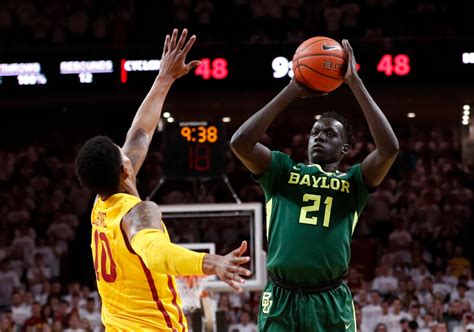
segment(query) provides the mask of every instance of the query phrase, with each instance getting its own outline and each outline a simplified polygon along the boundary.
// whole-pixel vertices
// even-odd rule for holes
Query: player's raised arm
[[[399,146],[398,141],[386,117],[370,95],[357,73],[356,66],[356,62],[352,48],[347,40],[343,40],[342,44],[348,56],[348,66],[344,81],[350,87],[356,98],[363,112],[376,145],[376,149],[369,154],[363,161],[361,165],[362,174],[366,183],[370,187],[376,187],[381,183],[395,160],[399,150]]]
[[[320,93],[310,91],[297,82],[293,79],[282,91],[267,104],[240,126],[231,139],[231,147],[233,151],[243,163],[253,174],[260,175],[269,167],[271,160],[271,151],[265,146],[258,142],[273,121],[295,98],[299,97],[303,98],[318,95],[320,95]]]
[[[171,86],[176,79],[186,74],[193,68],[199,64],[199,61],[195,60],[187,64],[185,62],[186,56],[196,40],[195,34],[186,42],[188,30],[184,29],[178,40],[178,30],[175,28],[171,36],[166,36],[161,60],[159,74],[156,78],[151,88],[139,108],[135,116],[130,129],[129,128],[123,148],[124,153],[130,158],[136,176],[145,158],[154,132],[159,122],[164,102]]]
[[[155,202],[145,201],[138,204],[128,213],[124,217],[121,224],[123,230],[134,252],[140,256],[147,267],[151,270],[162,274],[179,275],[216,275],[235,290],[241,292],[242,288],[238,285],[244,283],[244,279],[240,276],[249,276],[251,272],[240,266],[250,261],[249,257],[243,255],[247,249],[247,244],[244,240],[240,247],[225,256],[199,253],[171,243],[163,228],[161,217],[161,211]]]

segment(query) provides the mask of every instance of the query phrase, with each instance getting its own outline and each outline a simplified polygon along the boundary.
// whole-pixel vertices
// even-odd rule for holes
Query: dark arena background
[[[243,294],[232,292],[214,279],[209,281],[202,308],[188,313],[189,331],[256,331],[261,288],[266,280],[265,198],[261,189],[228,146],[234,131],[291,81],[293,54],[300,43],[313,36],[326,36],[337,40],[350,39],[362,80],[394,128],[401,150],[387,177],[369,199],[353,235],[351,264],[346,280],[353,294],[359,332],[388,331],[453,332],[474,331],[473,222],[474,156],[474,54],[473,1],[343,0],[228,0],[112,1],[0,0],[0,331],[103,331],[91,249],[90,211],[95,197],[80,186],[74,171],[74,160],[81,145],[90,137],[104,133],[121,145],[134,115],[159,72],[164,37],[175,28],[186,28],[198,38],[187,60],[201,59],[200,65],[174,83],[165,102],[161,119],[137,182],[141,198],[157,202],[161,208],[173,242],[198,250],[225,254],[243,240],[249,240],[252,275]],[[347,117],[354,126],[355,145],[343,162],[345,166],[360,162],[375,147],[362,112],[349,88],[345,84],[324,97],[295,100],[272,124],[262,141],[273,150],[283,151],[299,162],[306,162],[308,135],[317,116],[332,109]]]

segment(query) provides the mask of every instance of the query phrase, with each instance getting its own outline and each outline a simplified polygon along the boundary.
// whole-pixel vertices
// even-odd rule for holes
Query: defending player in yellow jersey
[[[181,300],[177,292],[174,275],[193,275],[214,274],[236,290],[241,292],[242,275],[250,275],[250,271],[239,266],[249,261],[249,257],[242,257],[247,245],[244,241],[240,247],[225,256],[196,253],[171,243],[158,206],[152,202],[140,200],[136,186],[136,176],[146,156],[152,137],[160,118],[163,104],[172,83],[198,65],[200,61],[192,61],[186,65],[185,58],[197,37],[193,36],[186,42],[188,30],[184,29],[179,39],[176,28],[170,36],[166,36],[160,67],[160,72],[136,114],[123,147],[119,147],[109,137],[97,136],[87,141],[81,149],[76,159],[76,172],[82,184],[97,195],[91,216],[92,226],[92,248],[98,288],[102,301],[102,319],[107,331],[187,331],[187,323],[181,307]]]

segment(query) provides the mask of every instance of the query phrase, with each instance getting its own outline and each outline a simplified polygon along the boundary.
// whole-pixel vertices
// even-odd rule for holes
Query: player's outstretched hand
[[[186,74],[195,67],[199,65],[201,61],[194,60],[186,64],[185,62],[187,54],[192,47],[196,39],[195,35],[191,36],[186,43],[188,30],[184,28],[178,40],[178,30],[174,28],[171,38],[168,34],[165,39],[160,66],[159,76],[168,76],[174,79],[176,79]]]
[[[344,77],[344,81],[346,84],[350,84],[359,78],[357,71],[357,65],[353,50],[347,39],[343,39],[342,42],[343,49],[344,49],[347,55],[348,60],[347,63],[347,68],[346,73]]]
[[[294,95],[300,98],[306,98],[323,96],[327,95],[327,93],[320,91],[312,90],[308,88],[302,84],[298,82],[297,82],[294,77],[290,82],[288,86],[294,93]]]
[[[246,281],[240,276],[250,276],[252,272],[240,266],[250,261],[250,257],[246,256],[241,256],[247,251],[247,242],[243,241],[239,247],[228,254],[224,256],[216,255],[206,255],[203,264],[203,272],[206,274],[212,274],[216,275],[236,291],[238,292],[242,292],[241,285]]]

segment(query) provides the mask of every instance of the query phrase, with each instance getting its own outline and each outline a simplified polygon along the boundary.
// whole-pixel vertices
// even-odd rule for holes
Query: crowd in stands
[[[16,48],[47,47],[112,47],[121,49],[136,45],[147,46],[156,45],[156,36],[162,36],[175,27],[187,27],[200,36],[200,42],[239,42],[254,43],[287,42],[298,43],[313,35],[323,35],[338,39],[343,38],[379,39],[389,37],[445,38],[463,35],[468,36],[467,6],[468,0],[460,3],[446,0],[431,1],[421,0],[412,1],[378,0],[326,0],[322,1],[302,0],[236,0],[228,1],[206,0],[173,0],[146,2],[134,0],[102,1],[81,0],[72,2],[57,0],[4,0],[0,9],[0,44],[4,47]]]
[[[474,331],[474,297],[472,223],[474,170],[460,163],[460,141],[455,130],[406,128],[397,131],[402,152],[388,177],[371,197],[359,222],[353,238],[376,242],[376,266],[352,264],[347,279],[354,296],[357,324],[360,332],[459,332]],[[353,0],[243,0],[221,1],[213,0],[119,1],[3,0],[0,9],[0,44],[2,49],[67,48],[75,47],[124,49],[131,47],[157,45],[157,36],[163,36],[174,27],[188,27],[199,36],[201,42],[233,42],[257,44],[287,42],[298,43],[311,36],[324,35],[339,39],[345,37],[366,40],[388,38],[445,38],[467,34],[467,11],[460,7],[470,2],[439,1]],[[79,147],[63,140],[0,147],[0,331],[103,331],[100,319],[100,299],[96,291],[90,250],[89,213],[93,197],[78,184],[74,172],[74,157]],[[260,294],[255,292],[215,294],[217,309],[225,312],[230,331],[255,331]],[[272,127],[270,134],[262,139],[266,144],[289,154],[299,161],[306,161],[307,131],[282,125]],[[230,152],[226,171],[232,186],[244,202],[264,202],[264,197],[259,185],[250,179],[249,173]],[[139,178],[139,189],[143,197],[152,191],[162,175],[163,156],[156,147],[148,157]],[[161,204],[193,203],[195,198],[185,185],[165,185],[155,198]],[[374,148],[365,130],[356,130],[355,145],[345,162],[345,166],[358,162]],[[220,251],[224,253],[240,240],[230,230],[219,239],[220,229],[203,232],[209,239],[222,241]],[[232,202],[232,197],[225,186],[218,186],[201,198],[201,202]],[[184,228],[170,224],[170,232],[175,241],[189,236]],[[246,224],[236,221],[236,229]]]
[[[354,235],[355,240],[376,240],[376,267],[359,264],[352,264],[346,281],[353,292],[359,332],[383,331],[460,332],[474,329],[474,298],[472,225],[472,211],[474,179],[474,170],[460,163],[460,145],[456,130],[405,128],[398,130],[401,152],[389,176],[371,197]],[[10,146],[0,150],[0,287],[1,331],[100,331],[100,299],[96,291],[90,255],[89,211],[93,197],[79,186],[74,173],[74,157],[78,147],[65,141],[45,144],[37,143],[24,146]],[[219,310],[225,311],[230,331],[254,331],[260,294],[246,292],[242,295],[222,293],[215,296]],[[270,146],[290,154],[298,161],[306,160],[307,131],[281,124],[273,127],[263,140]],[[247,170],[229,153],[227,170],[231,184],[243,201],[264,201],[263,194],[258,185],[252,181]],[[147,195],[162,175],[162,155],[154,148],[146,160],[139,178],[140,192]],[[365,130],[355,130],[355,144],[345,166],[359,161],[374,148]],[[156,194],[158,203],[192,203],[192,195],[183,187],[171,187]],[[217,190],[203,198],[206,203],[232,201],[232,197]],[[78,273],[83,268],[91,273]]]

